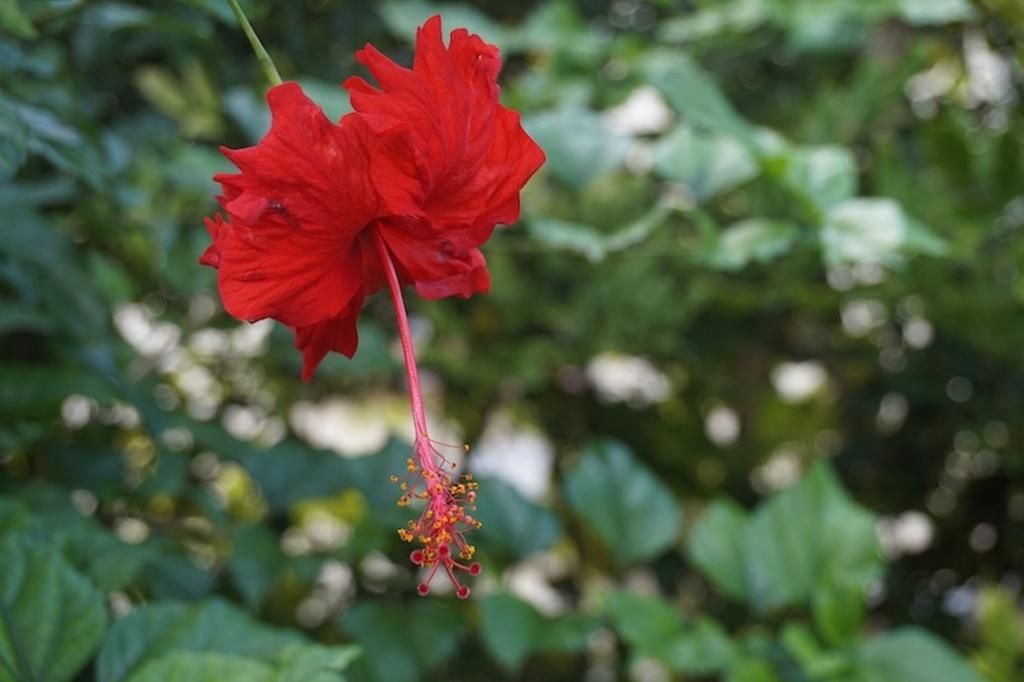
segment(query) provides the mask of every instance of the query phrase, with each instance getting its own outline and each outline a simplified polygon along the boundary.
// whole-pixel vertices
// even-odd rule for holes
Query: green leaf
[[[767,263],[785,253],[793,246],[799,234],[799,228],[793,223],[786,221],[761,218],[751,218],[730,225],[719,234],[712,248],[700,255],[701,260],[711,266],[723,270],[732,271],[740,269],[752,262]]]
[[[733,137],[753,153],[758,147],[752,127],[736,111],[711,77],[697,63],[687,56],[677,52],[661,51],[648,58],[646,68],[650,83],[660,90],[670,104],[682,117],[685,123],[707,130],[716,131]]]
[[[407,607],[382,601],[366,600],[358,602],[344,612],[340,620],[345,630],[362,647],[364,654],[355,662],[354,669],[364,671],[368,679],[393,680],[419,680],[432,668],[452,656],[467,632],[467,622],[450,604],[430,599],[417,601]]]
[[[713,132],[701,132],[687,125],[680,125],[671,133],[660,140],[654,148],[654,169],[663,176],[683,184],[699,204],[716,194],[734,188],[758,175],[758,165],[746,148],[731,137]]]
[[[759,659],[749,658],[730,668],[725,677],[724,682],[779,682],[780,678],[775,673],[770,664]]]
[[[817,589],[843,588],[861,589],[881,571],[882,563],[877,548],[873,516],[850,500],[826,465],[818,462],[796,486],[771,497],[750,517],[732,503],[714,502],[696,524],[687,546],[690,558],[720,590],[732,597],[745,600],[761,612],[809,600]]]
[[[481,615],[481,638],[491,656],[508,670],[513,671],[519,668],[522,663],[538,646],[541,640],[544,627],[544,619],[531,605],[508,594],[490,594],[478,601]]]
[[[201,569],[176,547],[165,545],[146,573],[145,580],[147,590],[153,598],[165,600],[197,600],[210,596],[216,588],[216,577],[209,571]]]
[[[295,642],[282,647],[271,661],[264,651],[263,659],[256,657],[257,651],[248,656],[237,653],[228,653],[179,649],[148,659],[126,678],[128,682],[269,682],[343,682],[342,672],[360,654],[357,646],[327,646]]]
[[[931,255],[943,255],[946,251],[946,242],[927,228],[908,217],[898,203],[890,199],[880,198],[855,198],[843,202],[832,208],[826,216],[820,236],[826,262],[830,264],[853,263],[875,263],[889,265],[899,265],[907,253],[919,253]]]
[[[114,623],[97,659],[97,682],[116,682],[129,679],[134,672],[147,663],[176,652],[214,652],[258,659],[268,663],[274,661],[281,650],[290,645],[303,642],[298,633],[275,629],[253,620],[244,612],[220,600],[190,604],[168,602],[144,606]]]
[[[525,128],[543,149],[547,156],[546,169],[556,177],[576,189],[582,188],[591,182],[620,168],[630,146],[630,137],[611,130],[595,112],[579,107],[571,106],[530,117],[523,122]]]
[[[732,664],[736,655],[736,648],[728,634],[718,622],[705,615],[696,618],[684,634],[669,645],[665,654],[665,661],[672,670],[697,675],[704,675],[726,669]]]
[[[528,225],[531,237],[552,248],[578,253],[592,262],[599,262],[612,253],[622,251],[643,242],[665,221],[672,209],[670,202],[666,200],[659,203],[651,210],[637,220],[616,232],[605,233],[592,226],[550,218],[536,218],[529,221]]]
[[[563,617],[549,618],[541,614],[530,604],[506,593],[492,593],[478,600],[481,619],[481,638],[490,655],[508,671],[515,671],[533,654],[540,652],[568,652],[581,650],[586,644],[587,638],[599,625],[598,620],[582,614],[571,614]]]
[[[78,568],[86,574],[100,590],[109,591],[126,587],[138,577],[154,557],[154,547],[150,545],[134,545],[123,542],[104,527],[90,519],[82,519],[80,523],[75,524],[73,528],[56,529],[56,535],[66,546],[68,554]]]
[[[683,628],[681,616],[666,600],[656,597],[621,591],[610,593],[605,604],[605,612],[611,619],[617,631],[625,642],[636,648],[641,655],[661,648],[665,642],[682,634]]]
[[[600,620],[587,614],[579,613],[571,613],[554,619],[549,619],[545,621],[543,636],[537,646],[538,651],[547,652],[572,652],[579,651],[585,648],[589,638],[600,625]]]
[[[812,611],[818,631],[830,644],[839,645],[851,640],[859,634],[864,622],[866,611],[863,586],[856,584],[829,584],[819,586],[812,596]]]
[[[5,497],[0,497],[0,534],[6,534],[12,531],[19,530],[23,530],[32,526],[36,518],[25,504],[17,500]]]
[[[478,507],[475,517],[484,524],[479,531],[483,546],[506,559],[525,558],[531,554],[545,550],[554,544],[562,534],[563,530],[558,517],[549,510],[523,498],[513,487],[498,479],[481,479],[481,487],[485,494],[478,496]]]
[[[780,640],[788,654],[798,663],[802,671],[811,679],[834,679],[850,671],[850,662],[845,651],[823,649],[808,626],[802,623],[788,623],[783,626],[780,635]]]
[[[29,135],[27,127],[21,117],[14,102],[8,98],[0,95],[0,179],[5,179],[11,177],[27,159]],[[0,0],[1,7],[4,0]]]
[[[231,581],[241,594],[247,606],[254,611],[258,610],[268,592],[286,565],[286,560],[280,549],[280,539],[272,529],[262,525],[245,525],[238,528],[232,536],[233,551],[228,566]]]
[[[792,188],[800,193],[821,210],[826,210],[854,196],[857,189],[857,172],[855,160],[851,152],[843,147],[831,145],[808,147],[794,147],[784,152],[787,163],[783,180]]]
[[[672,43],[683,43],[705,39],[728,33],[744,35],[755,29],[769,17],[769,4],[763,0],[717,0],[719,1],[686,15],[668,18],[657,27],[658,35],[662,40]]]
[[[326,646],[315,644],[291,644],[283,649],[278,660],[278,667],[272,678],[273,682],[337,682],[345,678],[341,673],[362,653],[357,645]]]
[[[856,682],[937,682],[982,682],[980,678],[964,659],[944,642],[928,632],[918,628],[904,628],[879,635],[864,643],[856,654]]]
[[[682,515],[670,490],[635,458],[626,446],[613,441],[600,441],[586,448],[578,462],[568,473],[565,483],[566,494],[573,510],[602,540],[622,565],[656,556],[674,544],[680,530]]]
[[[128,682],[272,682],[274,678],[273,669],[264,663],[237,655],[229,655],[211,652],[184,652],[176,652],[145,664],[135,673],[128,678]]]
[[[820,584],[857,584],[862,587],[880,572],[882,565],[874,529],[874,517],[867,511],[851,502],[826,464],[819,462],[793,487],[771,498],[758,509],[748,527],[746,548],[747,556],[748,595],[755,607],[766,610],[808,599],[814,587]]]
[[[4,558],[0,573],[0,682],[32,680],[59,682],[72,679],[92,656],[102,640],[107,627],[107,616],[102,594],[67,563],[56,546],[35,537],[9,533],[0,540],[0,555]]]
[[[31,39],[35,38],[39,35],[31,22],[21,11],[17,0],[0,0],[0,29],[9,32],[17,37]]]
[[[745,598],[748,590],[747,561],[745,541],[749,519],[745,511],[729,500],[716,500],[710,504],[696,522],[690,535],[688,545],[689,557],[704,573],[719,590],[737,599]]]
[[[935,25],[943,25],[949,23],[971,21],[977,18],[977,12],[968,0],[898,0],[898,5],[903,19],[909,24],[918,26]]]
[[[735,659],[736,651],[729,637],[719,624],[707,617],[700,618],[686,627],[680,614],[663,598],[624,592],[614,592],[606,599],[605,610],[619,635],[631,648],[634,656],[654,658],[664,662],[672,671],[696,675],[704,675],[725,669]]]
[[[1014,672],[1022,657],[1021,643],[1024,642],[1024,616],[1018,608],[1016,592],[1005,586],[987,585],[980,590],[975,616],[977,623],[977,638],[978,644],[971,657],[975,667],[985,678],[1001,682],[1008,682],[1015,677]]]

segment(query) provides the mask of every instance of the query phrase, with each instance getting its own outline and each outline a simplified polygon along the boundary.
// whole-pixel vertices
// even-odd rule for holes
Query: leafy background
[[[298,79],[332,117],[349,106],[335,84],[359,70],[351,53],[368,40],[408,63],[414,27],[434,11],[500,45],[506,57],[502,99],[520,111],[550,160],[525,191],[523,220],[488,243],[495,292],[486,298],[411,304],[437,433],[473,446],[465,464],[483,480],[477,542],[485,569],[468,601],[413,596],[417,578],[393,529],[406,520],[387,481],[408,455],[409,425],[388,301],[370,301],[355,361],[334,357],[304,386],[287,331],[270,324],[241,325],[221,313],[212,272],[195,264],[207,240],[200,218],[213,210],[211,174],[227,167],[216,147],[253,144],[268,126],[261,74],[226,4],[216,0],[0,0],[0,680],[615,680],[726,680],[730,682],[1011,682],[1024,678],[1020,597],[1024,520],[1024,317],[1024,120],[1021,116],[1024,10],[1017,0],[555,0],[438,5],[412,0],[368,4],[326,0],[242,3],[286,78]]]

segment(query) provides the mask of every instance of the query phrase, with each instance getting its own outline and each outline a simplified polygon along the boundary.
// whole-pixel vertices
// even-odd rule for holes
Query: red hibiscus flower
[[[401,67],[369,45],[355,54],[375,78],[378,88],[355,76],[346,81],[354,110],[335,124],[293,83],[280,84],[268,92],[272,128],[257,146],[223,151],[241,172],[215,176],[223,190],[218,200],[228,219],[218,214],[206,223],[213,242],[199,261],[218,270],[218,286],[226,311],[246,321],[273,318],[293,328],[303,359],[302,379],[307,381],[330,350],[352,357],[358,345],[356,322],[366,296],[387,285],[393,300],[406,363],[417,440],[399,504],[425,499],[422,516],[399,533],[405,539],[423,544],[410,558],[431,571],[419,590],[425,595],[434,572],[443,567],[462,598],[470,594],[452,572],[459,568],[475,575],[480,566],[459,562],[471,559],[474,549],[464,541],[463,531],[479,525],[463,508],[473,508],[475,482],[453,482],[446,469],[449,464],[429,439],[401,288],[411,283],[424,298],[465,297],[490,290],[490,277],[480,248],[498,224],[511,224],[519,218],[519,190],[544,161],[544,153],[522,129],[518,114],[500,105],[496,79],[501,65],[498,49],[463,29],[454,30],[445,46],[439,17],[431,18],[418,30],[413,68]]]
[[[270,89],[271,129],[256,147],[223,151],[241,172],[216,176],[224,191],[219,200],[229,219],[208,221],[213,243],[200,261],[218,268],[218,285],[226,311],[248,322],[270,317],[292,327],[304,359],[303,380],[308,380],[327,352],[336,351],[351,357],[358,346],[355,324],[364,296],[381,288],[387,281],[374,242],[376,234],[384,241],[402,284],[413,284],[424,297],[468,296],[489,291],[489,275],[480,248],[498,224],[511,224],[519,218],[519,190],[544,161],[543,152],[521,127],[518,114],[498,104],[499,50],[461,28],[452,33],[448,47],[443,43],[440,18],[434,16],[418,31],[413,69],[400,66],[369,45],[356,54],[379,84],[379,89],[354,76],[345,82],[355,110],[334,125],[294,82]]]

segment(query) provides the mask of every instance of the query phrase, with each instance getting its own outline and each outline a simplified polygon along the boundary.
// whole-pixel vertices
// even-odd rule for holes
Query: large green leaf
[[[504,558],[521,558],[548,548],[556,542],[564,531],[557,516],[549,510],[522,497],[513,487],[498,479],[481,479],[481,486],[484,493],[478,497],[478,507],[475,517],[484,524],[478,532],[484,547]]]
[[[722,502],[713,504],[698,521],[690,538],[688,548],[690,558],[718,588],[732,597],[745,600],[757,610],[769,610],[810,600],[817,589],[861,587],[879,574],[882,565],[877,546],[873,516],[850,500],[826,465],[818,462],[795,486],[772,497],[749,517],[732,504]]]
[[[716,500],[707,507],[694,525],[688,540],[689,557],[697,566],[702,568],[718,589],[735,599],[744,599],[748,593],[747,559],[746,540],[749,518],[745,511],[729,500]]]
[[[280,538],[272,529],[262,525],[246,525],[238,527],[232,537],[233,551],[228,564],[231,581],[241,594],[247,606],[256,612],[274,582],[287,563],[280,547]]]
[[[367,599],[357,603],[343,613],[340,620],[343,627],[365,652],[355,663],[354,668],[362,671],[371,679],[388,680],[419,680],[434,667],[452,655],[466,634],[468,624],[452,605],[435,599],[419,600],[406,607],[384,601]]]
[[[672,209],[668,201],[662,201],[638,219],[614,232],[605,233],[592,226],[550,218],[533,218],[528,224],[531,236],[546,246],[580,254],[592,262],[599,262],[611,254],[624,250],[643,242],[662,225]]]
[[[850,263],[875,263],[891,265],[899,264],[907,254],[916,253],[940,255],[946,252],[946,242],[924,226],[907,216],[901,205],[891,199],[877,198],[854,198],[834,206],[827,214],[820,236],[825,259],[829,264]]]
[[[682,117],[685,123],[708,130],[721,132],[734,138],[752,151],[758,149],[752,127],[737,112],[711,76],[689,57],[681,53],[665,51],[653,53],[646,63],[646,70],[651,83],[661,91],[672,106]]]
[[[578,461],[567,474],[565,484],[566,495],[574,511],[601,539],[622,565],[656,556],[674,543],[680,530],[682,514],[671,492],[653,473],[637,460],[625,445],[612,441],[599,441],[587,447]]]
[[[729,136],[695,129],[685,124],[679,126],[670,134],[659,140],[654,150],[654,167],[662,176],[683,184],[698,203],[720,192],[728,190],[749,180],[758,174],[758,165],[746,148]]]
[[[981,682],[981,679],[965,660],[940,639],[920,628],[904,628],[876,636],[862,645],[856,654],[856,682],[943,682]]]
[[[209,652],[180,651],[170,654],[144,664],[139,670],[127,678],[128,682],[272,682],[274,675],[273,669],[265,663],[241,656]]]
[[[622,592],[610,594],[605,605],[605,610],[618,634],[631,648],[634,656],[655,658],[663,662],[673,671],[697,675],[704,675],[725,669],[732,663],[736,655],[735,647],[722,627],[710,618],[702,617],[689,624],[684,624],[682,617],[668,602],[659,597]]]
[[[517,670],[533,653],[553,651],[576,651],[584,647],[588,636],[598,624],[592,619],[580,614],[550,618],[543,616],[531,605],[507,593],[491,593],[479,600],[481,623],[480,636],[490,655],[509,671]]]
[[[254,621],[244,612],[220,600],[190,604],[169,602],[144,606],[115,622],[104,642],[97,661],[96,678],[98,682],[117,682],[127,679],[144,664],[175,652],[213,652],[254,658],[269,662],[273,661],[281,650],[290,645],[303,642],[299,633],[276,629]]]
[[[358,646],[350,645],[327,646],[316,644],[292,644],[285,647],[278,656],[276,669],[273,678],[273,682],[338,682],[345,677],[340,673],[361,655],[361,651]]]
[[[785,157],[787,163],[784,175],[785,182],[796,191],[801,193],[821,210],[825,210],[854,196],[857,189],[857,173],[855,160],[852,153],[846,148],[832,145],[807,147],[793,147],[786,150]]]
[[[102,596],[87,579],[72,568],[55,545],[37,537],[8,532],[0,541],[0,555],[3,559],[0,569],[0,682],[17,682],[27,680],[58,682],[72,679],[91,657],[102,640],[107,627],[107,615]]]
[[[542,638],[544,626],[544,619],[531,605],[507,594],[490,594],[479,601],[481,616],[481,637],[490,654],[504,667],[511,670],[517,669],[528,656],[537,648]]]
[[[956,22],[967,21],[977,17],[977,11],[968,0],[897,0],[896,3],[904,20],[913,25],[939,25]]]
[[[756,28],[769,17],[769,3],[764,0],[719,0],[714,3],[700,8],[698,11],[668,18],[658,25],[658,35],[667,42],[680,43],[704,39],[727,33],[741,34]]]
[[[144,664],[128,678],[128,682],[344,682],[345,678],[342,672],[358,654],[358,649],[351,646],[330,647],[319,645],[293,644],[282,650],[274,664],[246,656],[206,651],[175,651]]]
[[[750,218],[730,225],[719,234],[712,247],[699,255],[701,261],[721,270],[738,270],[752,262],[767,263],[788,251],[796,241],[799,234],[799,228],[792,222],[759,218]]]
[[[776,674],[770,664],[760,659],[749,658],[731,667],[724,679],[724,682],[779,682],[780,678]]]
[[[546,168],[551,173],[572,187],[578,189],[603,176],[612,173],[620,167],[630,146],[629,137],[611,130],[595,112],[579,107],[564,107],[557,110],[529,117],[524,122],[525,128],[544,150],[547,156]]]

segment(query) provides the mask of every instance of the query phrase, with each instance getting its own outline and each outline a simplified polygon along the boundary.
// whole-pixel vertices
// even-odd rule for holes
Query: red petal
[[[302,381],[309,381],[319,364],[329,351],[335,351],[351,358],[357,350],[358,340],[356,321],[362,306],[363,298],[360,294],[353,298],[341,313],[334,317],[312,325],[299,327],[294,330],[296,335],[295,346],[303,353]]]
[[[218,283],[226,310],[237,317],[251,321],[271,317],[296,328],[314,325],[337,316],[362,289],[358,237],[377,212],[376,192],[370,183],[365,123],[348,117],[342,125],[333,125],[295,83],[286,83],[272,89],[267,96],[274,120],[270,131],[257,146],[239,150],[223,150],[242,173],[216,177],[225,189],[222,201],[231,221],[222,225],[218,241],[220,259]]]
[[[455,295],[466,298],[475,293],[487,293],[490,288],[490,278],[483,255],[478,248],[462,246],[432,232],[425,223],[408,220],[390,220],[377,223],[404,280],[412,282],[422,297],[436,299]]]
[[[399,66],[368,45],[356,55],[375,77],[381,89],[375,89],[360,78],[349,79],[344,85],[349,89],[354,109],[383,140],[373,151],[372,176],[390,213],[397,215],[421,215],[428,218],[435,231],[468,230],[475,234],[488,221],[476,246],[486,239],[498,218],[514,220],[518,213],[507,210],[524,184],[544,161],[544,154],[522,128],[517,114],[499,105],[496,78],[501,65],[497,48],[461,28],[452,33],[449,47],[443,44],[440,17],[433,17],[418,32],[413,70]]]
[[[214,268],[218,268],[220,263],[220,246],[218,242],[219,235],[224,223],[222,216],[218,213],[212,219],[208,218],[204,218],[205,225],[211,238],[211,244],[204,252],[199,259],[200,264],[206,265]]]

